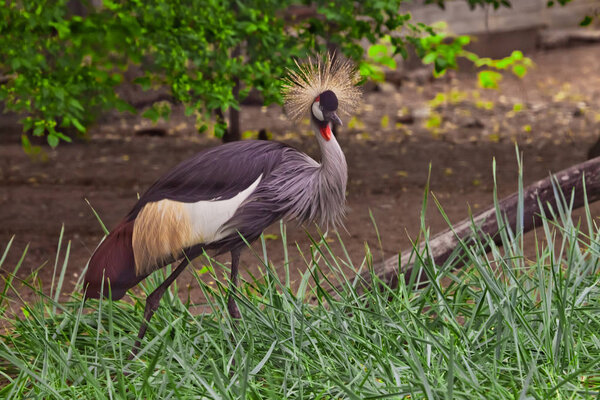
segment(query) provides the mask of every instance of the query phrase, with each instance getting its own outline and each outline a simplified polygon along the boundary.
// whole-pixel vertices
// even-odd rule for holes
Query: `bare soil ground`
[[[537,66],[521,81],[506,75],[499,90],[478,90],[475,74],[465,72],[432,82],[404,81],[400,87],[385,83],[365,94],[365,102],[355,118],[344,117],[346,124],[338,136],[348,160],[349,170],[347,230],[339,232],[355,264],[361,264],[367,243],[377,260],[410,247],[410,239],[418,235],[423,194],[431,164],[430,187],[451,220],[456,222],[492,204],[492,160],[496,158],[499,192],[502,197],[516,190],[517,164],[515,154],[515,141],[524,157],[525,184],[547,177],[549,173],[585,161],[587,152],[600,135],[600,46],[596,45],[530,54]],[[94,127],[88,140],[46,149],[47,161],[33,161],[20,149],[20,129],[11,123],[0,124],[0,244],[3,248],[14,235],[14,242],[0,274],[4,274],[16,265],[25,247],[30,246],[18,276],[24,277],[37,268],[44,285],[50,284],[60,228],[65,225],[65,239],[72,241],[66,285],[71,289],[103,234],[86,200],[90,202],[109,229],[115,226],[136,201],[136,196],[172,166],[205,147],[219,145],[219,140],[195,133],[194,122],[175,110],[171,121],[159,125],[169,133],[163,137],[134,135],[135,130],[151,124],[134,117],[115,116]],[[275,140],[285,141],[317,157],[316,143],[307,125],[294,126],[285,119],[279,107],[247,107],[242,108],[242,126],[249,137],[265,127]],[[288,224],[288,240],[293,280],[306,268],[295,243],[307,254],[310,243],[303,227]],[[268,229],[267,250],[274,267],[282,268],[283,252],[278,225]],[[448,226],[434,206],[430,205],[426,221],[433,234]],[[182,287],[189,285],[193,300],[201,297],[191,274],[186,273],[178,281]],[[247,272],[256,273],[259,262],[250,252],[245,252],[241,262]],[[380,247],[370,214],[376,222],[381,238]],[[431,102],[439,92],[445,97]],[[600,209],[596,206],[593,211],[596,217]],[[201,260],[194,267],[201,268]]]

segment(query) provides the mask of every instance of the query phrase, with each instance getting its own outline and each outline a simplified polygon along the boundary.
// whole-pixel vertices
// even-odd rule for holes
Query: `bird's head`
[[[309,112],[314,126],[318,128],[323,138],[327,141],[332,139],[331,124],[342,125],[338,112],[348,115],[359,105],[361,98],[361,93],[357,86],[360,76],[353,61],[327,53],[326,57],[321,57],[314,59],[308,59],[306,63],[298,64],[296,70],[288,70],[288,76],[284,79],[282,89],[284,100],[284,109],[289,118],[296,122],[301,122]]]
[[[332,132],[329,123],[340,125],[343,123],[336,113],[338,106],[338,99],[334,92],[330,90],[327,90],[317,96],[312,104],[311,109],[312,118],[318,127],[323,138],[328,141],[331,139]]]

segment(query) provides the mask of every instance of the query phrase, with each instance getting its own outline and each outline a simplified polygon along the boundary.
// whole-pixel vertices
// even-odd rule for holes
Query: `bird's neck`
[[[327,175],[332,174],[334,175],[342,173],[345,185],[347,178],[347,166],[344,154],[336,138],[332,133],[328,140],[322,136],[320,127],[316,124],[313,124],[313,128],[318,141],[321,152],[321,170]],[[331,125],[329,124],[329,128],[331,131]]]
[[[321,207],[332,207],[336,208],[325,212],[332,217],[330,222],[334,225],[340,221],[345,209],[345,196],[347,180],[347,163],[343,152],[334,135],[330,135],[329,141],[322,136],[318,123],[313,122],[313,127],[321,152],[321,164],[319,169],[318,190],[321,201]]]

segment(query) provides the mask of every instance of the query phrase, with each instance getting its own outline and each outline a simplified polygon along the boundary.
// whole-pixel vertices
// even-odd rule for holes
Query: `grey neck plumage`
[[[263,207],[270,207],[278,218],[294,219],[301,223],[318,223],[322,229],[329,229],[342,225],[342,220],[345,213],[345,195],[347,179],[347,165],[343,152],[334,136],[328,142],[321,135],[317,125],[313,121],[313,127],[321,152],[321,162],[319,163],[305,154],[290,147],[286,148],[282,157],[282,164],[269,175],[269,179],[259,186],[253,197],[257,198],[248,205],[253,205],[259,208]],[[266,204],[262,205],[259,199],[264,197],[270,199]]]
[[[347,163],[343,152],[334,135],[332,135],[329,141],[325,140],[320,133],[318,126],[314,122],[312,123],[321,151],[321,163],[316,173],[318,177],[314,182],[318,185],[314,189],[317,194],[319,200],[320,218],[320,223],[328,227],[336,227],[342,223],[342,219],[345,213],[345,197],[347,181]]]

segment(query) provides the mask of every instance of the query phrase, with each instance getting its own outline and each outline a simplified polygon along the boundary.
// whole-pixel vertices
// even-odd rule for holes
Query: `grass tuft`
[[[237,301],[243,318],[235,324],[227,316],[226,283],[209,286],[195,274],[213,312],[195,315],[190,311],[195,305],[181,301],[175,284],[167,293],[153,319],[138,356],[130,362],[127,358],[142,319],[144,298],[133,295],[134,303],[90,300],[84,304],[78,288],[66,302],[59,301],[70,249],[67,245],[62,266],[57,255],[51,296],[45,296],[37,279],[25,279],[38,298],[30,303],[20,299],[13,283],[23,258],[5,278],[0,300],[0,317],[7,328],[0,337],[0,398],[88,399],[143,398],[177,399],[182,398],[303,398],[326,399],[479,398],[494,399],[589,398],[600,395],[600,233],[586,203],[584,226],[572,218],[571,198],[557,191],[561,206],[547,214],[535,235],[534,256],[527,256],[522,232],[511,231],[496,203],[498,223],[501,227],[502,247],[489,240],[465,240],[459,244],[467,267],[451,273],[456,256],[437,266],[425,251],[408,256],[415,260],[415,273],[426,273],[432,283],[420,289],[399,281],[399,288],[390,288],[371,274],[379,290],[362,293],[360,280],[342,271],[372,269],[370,248],[359,264],[354,264],[342,244],[342,255],[336,255],[324,237],[313,237],[310,254],[299,254],[306,270],[298,284],[292,287],[288,273],[292,262],[285,253],[283,282],[274,271],[264,245],[256,257],[264,275],[243,282]],[[159,270],[141,286],[148,295],[168,274]],[[208,274],[225,267],[207,258]],[[10,250],[10,241],[0,261],[0,268]],[[18,300],[21,313],[9,312]],[[423,220],[422,240],[429,240]],[[281,241],[286,244],[286,231],[282,224]],[[340,288],[333,295],[327,290],[332,286]]]

